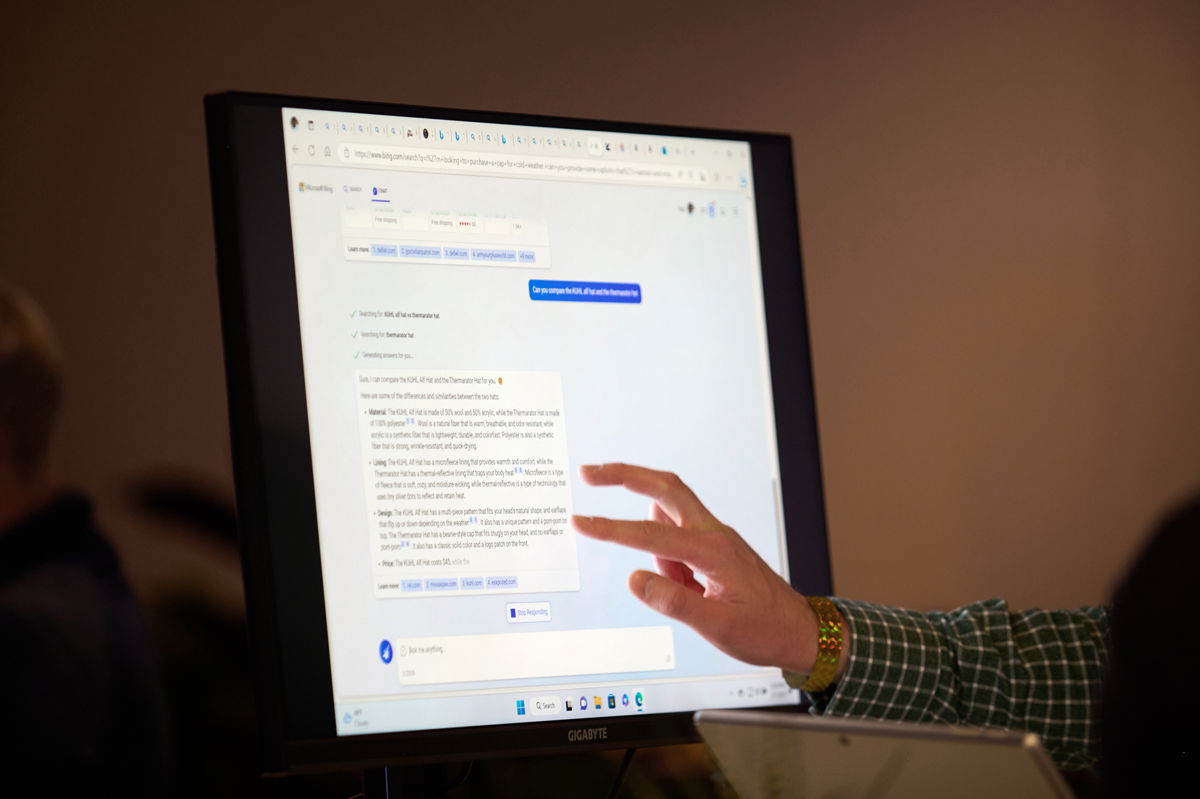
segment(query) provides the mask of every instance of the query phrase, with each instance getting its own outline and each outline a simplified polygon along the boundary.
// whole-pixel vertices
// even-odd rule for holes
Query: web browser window
[[[287,109],[282,112],[296,279],[337,730],[341,735],[795,702],[778,671],[747,666],[719,652],[689,629],[655,614],[627,593],[627,574],[651,566],[647,555],[576,536],[570,514],[644,519],[650,501],[618,488],[588,488],[577,476],[579,465],[619,460],[677,472],[779,572],[787,568],[749,145],[741,142]]]

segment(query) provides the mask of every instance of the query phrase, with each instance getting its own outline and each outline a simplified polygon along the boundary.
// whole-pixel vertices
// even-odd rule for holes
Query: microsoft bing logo
[[[522,716],[526,714],[525,700],[516,700],[516,712],[518,716]]]

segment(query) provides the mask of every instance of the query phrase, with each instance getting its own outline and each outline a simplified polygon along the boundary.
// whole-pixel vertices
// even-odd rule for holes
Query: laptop
[[[695,713],[695,725],[741,799],[788,797],[792,799],[891,799],[949,797],[977,799],[1072,799],[1073,795],[1034,733],[918,724],[820,718],[803,715],[759,711],[705,710]]]

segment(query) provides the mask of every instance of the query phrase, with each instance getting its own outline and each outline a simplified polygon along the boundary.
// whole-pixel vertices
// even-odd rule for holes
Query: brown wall
[[[1098,601],[1155,514],[1200,480],[1200,7],[1191,2],[839,3],[391,3],[161,3],[22,5],[7,10],[1,52],[2,272],[38,296],[58,325],[70,364],[71,394],[56,462],[63,477],[94,490],[136,569],[150,567],[155,542],[139,534],[118,488],[132,476],[165,467],[229,487],[228,454],[201,95],[232,88],[413,103],[784,131],[794,135],[836,581],[841,594],[927,608],[1003,594],[1018,604],[1069,605]]]

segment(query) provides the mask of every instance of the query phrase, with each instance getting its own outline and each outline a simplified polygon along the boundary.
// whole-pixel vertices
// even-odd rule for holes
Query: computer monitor
[[[657,615],[627,592],[626,575],[649,564],[647,555],[576,535],[568,515],[644,518],[648,501],[620,489],[587,487],[578,476],[579,464],[625,461],[673,471],[804,594],[829,594],[830,580],[790,143],[781,135],[234,93],[206,98],[234,463],[265,771],[299,771],[693,741],[696,709],[796,706],[800,698],[774,669],[750,666],[724,655],[686,627]]]

